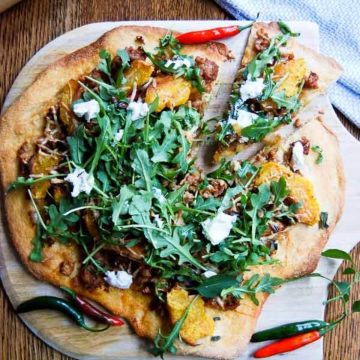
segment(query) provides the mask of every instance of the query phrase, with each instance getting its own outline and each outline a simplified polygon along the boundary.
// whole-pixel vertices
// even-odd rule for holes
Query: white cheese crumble
[[[157,200],[158,200],[160,204],[162,204],[166,202],[166,199],[162,193],[162,191],[158,188],[154,187],[152,188],[154,196]]]
[[[204,234],[209,241],[210,241],[212,245],[217,245],[229,236],[231,230],[237,218],[237,215],[229,215],[222,212],[219,212],[214,218],[205,220],[202,224]]]
[[[65,181],[67,181],[73,185],[73,189],[71,193],[72,197],[76,197],[81,193],[79,192],[84,192],[89,195],[94,185],[94,179],[93,175],[87,173],[84,169],[80,168],[76,168],[73,172],[68,174],[65,178]]]
[[[242,144],[245,143],[249,142],[250,139],[247,137],[241,136],[238,141],[238,142]]]
[[[95,100],[91,100],[86,102],[77,103],[73,105],[73,111],[77,117],[82,117],[84,116],[87,122],[96,117],[100,110],[100,108],[99,103]]]
[[[304,148],[301,142],[299,141],[297,141],[294,145],[292,151],[292,167],[294,171],[298,171],[303,172],[304,170],[305,165],[304,152]]]
[[[110,285],[117,288],[124,289],[128,289],[131,285],[133,281],[133,277],[125,271],[106,271],[105,274],[104,280]]]
[[[117,133],[114,135],[114,139],[116,142],[120,142],[123,136],[124,132],[124,130],[123,129],[119,129]]]
[[[155,224],[156,224],[158,228],[163,228],[164,223],[163,221],[158,214],[155,214],[154,217]]]
[[[171,68],[175,70],[183,66],[186,66],[187,68],[191,67],[191,63],[189,59],[185,58],[184,59],[177,56],[175,56],[171,59],[167,60],[164,66],[167,67],[173,66]]]
[[[240,128],[244,128],[249,126],[253,124],[253,120],[257,119],[258,117],[258,115],[241,109],[237,111],[237,119],[233,119],[231,118],[228,120],[231,125],[236,125],[240,127]]]
[[[205,271],[202,275],[206,278],[209,278],[217,275],[217,273],[213,271],[209,270]]]
[[[133,121],[146,116],[149,110],[147,103],[143,103],[141,99],[139,98],[137,102],[133,101],[130,102],[127,108],[127,110],[132,112],[131,116],[131,120],[133,120]]]
[[[241,99],[245,102],[246,100],[255,98],[261,95],[265,87],[263,78],[258,78],[254,81],[249,78],[242,85],[239,90],[240,92]]]

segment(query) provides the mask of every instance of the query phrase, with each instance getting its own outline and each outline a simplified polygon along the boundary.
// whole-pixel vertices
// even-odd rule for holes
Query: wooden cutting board
[[[153,358],[146,351],[148,344],[134,335],[129,327],[113,328],[103,333],[98,334],[79,329],[61,315],[50,311],[40,311],[20,316],[28,327],[32,331],[49,345],[63,353],[79,359],[95,360],[126,359],[140,359]],[[52,41],[37,53],[22,70],[15,81],[4,103],[3,112],[46,66],[63,56],[93,41],[106,31],[116,26],[128,24],[158,26],[181,31],[185,31],[241,23],[237,21],[143,21],[139,22],[113,22],[90,24],[67,33]],[[327,98],[323,95],[302,114],[303,119],[312,117],[320,108],[325,110],[326,117],[339,139],[344,160],[347,182],[345,211],[341,220],[329,241],[327,248],[340,248],[348,251],[358,242],[358,215],[360,211],[360,158],[360,144],[346,130],[336,116]],[[272,295],[265,305],[258,323],[258,329],[266,328],[291,321],[323,318],[324,308],[322,303],[327,297],[327,283],[317,279],[304,279],[285,286]],[[29,274],[20,263],[7,237],[5,228],[0,226],[0,276],[9,299],[15,307],[21,302],[29,298],[40,295],[60,295],[59,291],[53,287],[38,281]],[[236,37],[225,41],[236,57],[235,61],[226,64],[222,69],[222,82],[218,86],[205,116],[221,115],[225,105],[234,75],[240,61],[247,39],[248,31]],[[292,22],[291,27],[303,33],[299,41],[310,47],[318,49],[319,40],[317,25],[307,22]],[[306,347],[285,355],[281,359],[302,359],[321,360],[323,352],[321,340]],[[324,259],[319,264],[318,271],[329,277],[334,277],[339,261]],[[247,353],[240,359],[248,359],[258,345],[249,345]],[[186,359],[183,357],[167,356],[168,359]]]

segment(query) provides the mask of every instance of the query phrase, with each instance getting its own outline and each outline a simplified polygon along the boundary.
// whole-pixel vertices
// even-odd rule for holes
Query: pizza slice
[[[252,28],[241,64],[240,68],[236,76],[230,98],[229,109],[225,119],[218,123],[216,133],[217,150],[214,156],[214,163],[219,162],[222,158],[232,156],[246,147],[253,143],[260,142],[269,134],[273,132],[282,125],[292,123],[296,118],[297,113],[317,95],[323,93],[330,84],[338,79],[342,70],[334,59],[319,54],[315,51],[299,44],[295,39],[298,34],[293,33],[283,22],[272,22],[270,23],[255,23]]]

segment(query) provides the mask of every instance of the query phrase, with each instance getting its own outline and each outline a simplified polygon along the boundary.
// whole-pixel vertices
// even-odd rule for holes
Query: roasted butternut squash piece
[[[319,222],[320,210],[319,204],[314,195],[314,189],[311,181],[304,177],[291,171],[285,166],[273,162],[269,162],[262,165],[261,169],[255,181],[255,185],[259,186],[260,184],[269,183],[272,181],[278,181],[280,177],[284,177],[290,192],[289,196],[296,202],[301,202],[302,206],[297,210],[296,217],[299,222],[308,225],[313,225]]]
[[[125,83],[126,88],[132,89],[135,82],[136,82],[137,86],[141,86],[148,82],[154,70],[154,66],[142,60],[134,60],[124,74],[127,81],[126,85]]]
[[[204,337],[213,335],[215,326],[214,321],[210,316],[206,314],[204,302],[200,297],[193,304],[180,332],[181,338],[191,345],[196,345],[197,340]],[[171,322],[174,324],[182,315],[192,300],[187,291],[181,288],[174,288],[167,295],[167,305]]]
[[[191,83],[183,78],[175,78],[170,75],[160,76],[155,78],[153,84],[147,88],[145,99],[146,103],[150,104],[155,100],[158,95],[159,99],[159,103],[156,112],[160,112],[165,108],[173,109],[174,107],[179,106],[186,103],[189,99],[191,91]]]
[[[30,162],[30,173],[33,175],[41,175],[39,174],[45,175],[49,174],[51,170],[53,170],[59,163],[59,157],[50,155],[45,155],[38,153],[33,156]],[[36,183],[31,186],[31,191],[35,199],[44,199],[48,190],[50,186],[50,180],[46,180],[41,182]]]
[[[70,80],[65,86],[62,91],[60,98],[60,108],[59,112],[61,121],[65,126],[69,134],[72,134],[76,126],[76,121],[74,116],[71,111],[70,107],[72,103],[75,99],[74,98],[79,86],[75,80]]]
[[[54,185],[53,187],[52,185],[53,195],[53,196],[55,203],[59,204],[61,200],[65,195],[66,197],[66,192],[65,188],[59,185]]]
[[[85,225],[86,228],[88,232],[94,239],[95,240],[99,240],[100,238],[99,230],[97,224],[94,214],[91,210],[85,210],[83,217],[83,218]]]
[[[297,94],[299,90],[299,88],[308,71],[304,58],[299,59],[290,60],[286,62],[277,64],[274,69],[273,77],[276,82],[280,81],[285,76],[287,76],[283,82],[282,82],[277,91],[285,91],[285,94],[288,98]]]

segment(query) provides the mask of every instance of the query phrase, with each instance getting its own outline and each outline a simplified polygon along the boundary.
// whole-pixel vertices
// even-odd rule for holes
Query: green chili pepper
[[[58,297],[50,296],[40,296],[26,301],[19,305],[16,311],[19,313],[29,312],[29,311],[45,309],[56,310],[61,312],[67,315],[77,323],[80,327],[89,331],[96,332],[104,331],[110,327],[108,326],[99,329],[88,327],[85,322],[84,316],[78,309],[74,307],[72,303],[64,299]]]
[[[288,337],[295,335],[309,332],[313,330],[318,330],[330,325],[329,323],[323,321],[317,320],[306,320],[308,321],[296,322],[287,324],[265,330],[256,333],[251,337],[251,342],[260,342],[270,340],[287,338]]]

